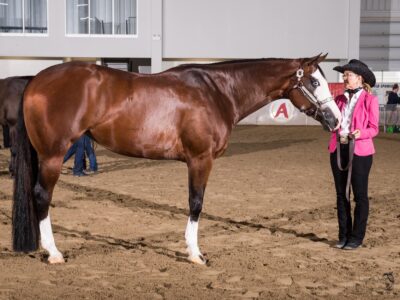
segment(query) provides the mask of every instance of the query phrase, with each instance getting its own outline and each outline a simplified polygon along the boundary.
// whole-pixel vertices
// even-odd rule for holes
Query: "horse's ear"
[[[317,65],[321,62],[325,60],[328,54],[329,53],[324,54],[324,55],[321,53],[316,56],[309,58],[308,58],[303,61],[303,65],[304,67],[307,66]]]
[[[315,70],[317,66],[320,62],[324,61],[328,54],[329,53],[324,54],[324,55],[321,53],[316,56],[309,58],[304,59],[303,62],[302,66],[305,71],[311,73]]]
[[[316,64],[318,64],[323,61],[325,60],[328,55],[328,53],[324,54],[320,53],[322,54],[319,54],[319,55],[316,61],[315,60]]]

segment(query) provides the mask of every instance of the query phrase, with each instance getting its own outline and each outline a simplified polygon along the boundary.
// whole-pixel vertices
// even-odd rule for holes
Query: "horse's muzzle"
[[[339,128],[341,121],[341,114],[339,110],[334,102],[331,103],[334,105],[327,105],[321,109],[320,121],[324,128],[330,131],[333,131]]]

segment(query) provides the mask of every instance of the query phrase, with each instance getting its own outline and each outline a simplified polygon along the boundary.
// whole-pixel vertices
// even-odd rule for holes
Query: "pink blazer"
[[[372,138],[378,134],[379,130],[379,105],[377,97],[368,93],[364,89],[361,93],[354,109],[351,124],[351,132],[357,129],[359,129],[361,133],[360,137],[355,140],[355,148],[354,153],[359,156],[367,156],[375,153],[375,150]],[[335,100],[341,113],[344,109],[347,99],[345,95],[340,95],[335,98]],[[331,136],[328,149],[332,154],[336,149],[336,131]]]

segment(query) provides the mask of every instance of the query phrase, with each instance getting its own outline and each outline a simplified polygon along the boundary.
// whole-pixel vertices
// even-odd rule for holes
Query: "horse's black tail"
[[[14,251],[23,252],[27,252],[37,250],[39,245],[39,239],[40,235],[39,226],[34,196],[34,186],[36,182],[38,173],[38,159],[37,154],[31,143],[27,134],[23,113],[23,99],[20,104],[18,118],[18,129],[16,145],[15,170],[14,183],[14,189],[12,229],[13,247]]]

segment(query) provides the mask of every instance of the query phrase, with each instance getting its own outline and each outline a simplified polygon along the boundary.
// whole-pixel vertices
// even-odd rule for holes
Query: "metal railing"
[[[380,114],[380,126],[383,126],[384,132],[392,131],[393,133],[393,128],[400,128],[400,105],[394,104],[381,104],[379,108]]]

